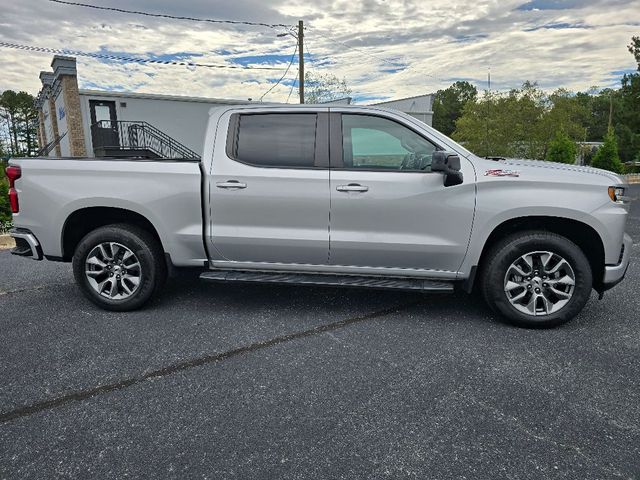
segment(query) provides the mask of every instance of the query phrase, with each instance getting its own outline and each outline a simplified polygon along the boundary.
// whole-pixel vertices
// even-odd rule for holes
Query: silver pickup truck
[[[178,159],[33,158],[11,160],[7,170],[17,246],[12,253],[38,259],[72,262],[76,281],[87,298],[105,309],[124,311],[142,307],[162,286],[169,270],[175,267],[199,267],[202,280],[349,286],[441,292],[478,289],[495,311],[518,325],[551,327],[566,322],[581,311],[593,289],[601,294],[622,280],[629,263],[631,239],[624,231],[629,207],[622,178],[608,172],[586,167],[534,161],[479,158],[460,145],[412,117],[395,111],[366,107],[289,106],[244,105],[211,109],[202,160]]]

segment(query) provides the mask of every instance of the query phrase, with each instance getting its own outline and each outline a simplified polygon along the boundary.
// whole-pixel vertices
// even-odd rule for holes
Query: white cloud
[[[356,96],[397,98],[435,91],[460,78],[473,80],[482,89],[490,67],[493,87],[504,89],[518,86],[525,80],[536,81],[545,88],[586,89],[593,85],[609,86],[616,82],[617,72],[636,67],[626,48],[631,36],[640,34],[640,0],[624,1],[591,0],[569,3],[574,8],[546,8],[552,1],[534,0],[526,10],[518,9],[526,0],[433,1],[401,0],[321,0],[263,1],[255,0],[171,2],[167,0],[154,1],[96,0],[94,4],[190,16],[294,24],[302,17],[309,26],[305,33],[307,50],[315,61],[331,62],[328,67],[307,63],[308,70],[325,70],[347,79]],[[177,21],[66,6],[40,0],[25,0],[10,3],[3,0],[0,40],[37,46],[95,52],[102,49],[134,56],[164,55],[185,52],[201,54],[191,60],[202,63],[225,63],[235,56],[279,55],[288,58],[296,47],[294,38],[276,36],[284,30]],[[113,63],[78,57],[78,67],[81,86],[196,96],[239,98],[259,98],[282,73],[271,71],[210,69]],[[38,71],[49,70],[52,55],[0,48],[0,91],[8,88],[36,93],[39,88]],[[291,87],[281,84],[265,100],[285,101]],[[408,67],[391,73],[395,68],[383,59]],[[287,77],[294,78],[298,66],[295,62]]]

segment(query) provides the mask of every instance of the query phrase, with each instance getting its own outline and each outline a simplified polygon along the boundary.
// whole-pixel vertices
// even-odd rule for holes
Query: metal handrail
[[[62,135],[53,140],[36,152],[35,156],[39,157],[44,156],[48,156],[51,151],[58,145],[59,145],[61,140],[66,136],[67,132],[65,131]]]
[[[123,150],[147,150],[162,158],[201,159],[198,154],[155,127],[145,121],[113,121],[105,120],[96,123],[91,126],[94,143],[94,148],[113,148]]]

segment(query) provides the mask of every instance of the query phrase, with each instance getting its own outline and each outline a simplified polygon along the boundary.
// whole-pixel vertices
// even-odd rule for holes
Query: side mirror
[[[463,183],[463,176],[460,171],[461,167],[461,162],[458,155],[450,152],[442,151],[437,151],[433,153],[432,157],[431,172],[442,172],[444,175],[444,186],[447,187],[457,185]]]

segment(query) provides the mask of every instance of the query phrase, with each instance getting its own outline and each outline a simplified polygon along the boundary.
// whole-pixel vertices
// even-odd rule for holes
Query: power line
[[[237,65],[209,64],[189,62],[184,62],[168,60],[147,59],[145,58],[93,53],[63,49],[58,49],[25,45],[4,42],[0,42],[0,47],[39,52],[78,56],[120,61],[128,63],[136,63],[140,64],[144,63],[164,65],[172,65],[192,67],[199,67],[219,69],[256,70],[283,70],[282,67],[243,66]]]
[[[318,35],[332,42],[340,45],[347,48],[371,57],[376,59],[379,61],[386,63],[397,67],[398,63],[388,59],[374,55],[360,48],[354,47],[336,39],[324,34],[320,33],[314,26],[310,28]],[[56,0],[49,0],[52,1],[58,1]],[[305,28],[308,29],[309,25]]]
[[[289,103],[289,101],[295,86],[297,82],[298,72],[299,74],[298,70],[297,70],[289,92],[286,103]]]
[[[260,101],[280,83],[286,76],[294,61],[298,49],[298,45],[297,43],[290,60],[289,64],[281,78],[264,93],[262,95],[259,100]]]
[[[294,31],[295,26],[288,24],[245,21],[213,19],[156,13],[112,7],[108,7],[64,0],[49,0],[50,2],[60,4],[109,11],[146,16],[150,17],[163,18],[220,24],[229,24],[238,25],[259,26],[271,28],[286,28]],[[381,57],[370,53],[363,49],[355,47],[320,32],[315,27],[311,27],[316,34],[334,43],[354,51],[368,56],[377,60],[395,67],[398,67],[398,62]],[[310,26],[305,26],[306,30]]]
[[[282,24],[272,24],[260,22],[228,20],[211,19],[183,16],[179,16],[166,14],[154,13],[142,11],[131,10],[87,4],[62,0],[48,0],[51,2],[61,4],[116,12],[140,15],[152,17],[165,18],[209,23],[242,25],[253,26],[261,26],[270,28],[283,27],[289,27],[292,25]]]

